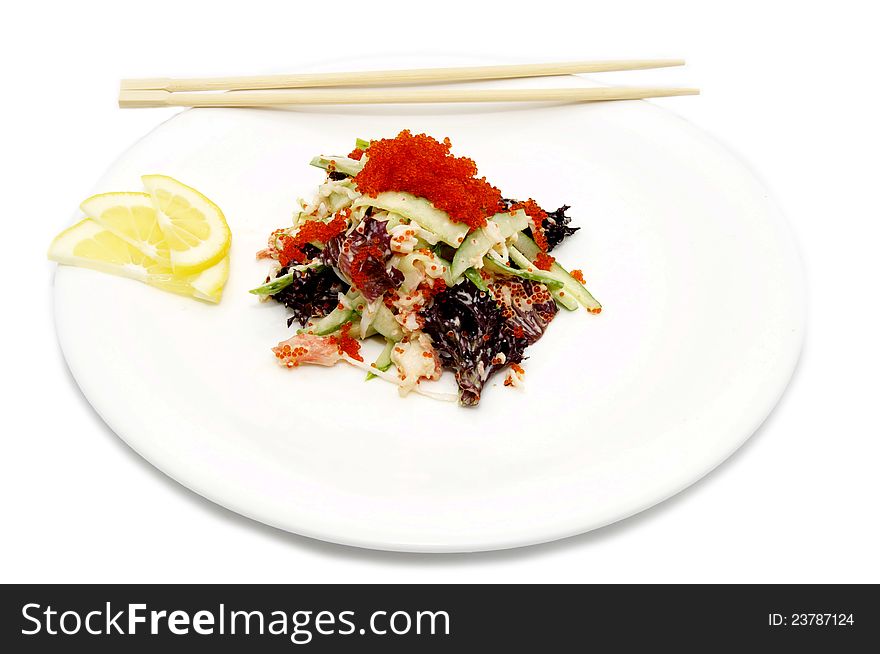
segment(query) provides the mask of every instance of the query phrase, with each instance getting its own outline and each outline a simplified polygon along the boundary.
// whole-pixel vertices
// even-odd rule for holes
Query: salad
[[[343,360],[399,387],[401,396],[412,392],[475,407],[489,377],[505,370],[505,386],[521,384],[526,349],[540,339],[560,308],[600,313],[601,306],[584,286],[581,271],[564,269],[549,252],[579,228],[569,226],[568,205],[546,212],[534,200],[512,201],[480,176],[473,160],[451,154],[451,142],[404,130],[394,138],[366,141],[359,139],[348,156],[316,156],[310,164],[326,170],[326,178],[310,203],[300,200],[291,226],[275,230],[257,257],[274,262],[264,284],[250,292],[289,308],[288,327],[297,322],[302,328],[272,349],[279,364],[291,369],[306,364],[331,366]],[[454,373],[458,395],[431,390],[430,385],[446,370]],[[363,340],[374,337],[385,341],[377,360],[367,364],[360,349]]]

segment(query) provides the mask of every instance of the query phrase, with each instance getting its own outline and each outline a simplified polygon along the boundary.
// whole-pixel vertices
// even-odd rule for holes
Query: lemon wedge
[[[168,261],[170,267],[170,252],[158,221],[157,212],[149,194],[140,192],[112,192],[92,196],[79,205],[84,214],[152,259]]]
[[[156,209],[159,226],[169,249],[171,267],[174,273],[180,275],[192,275],[204,271],[221,262],[229,250],[231,239],[231,234],[222,211],[206,197],[194,189],[170,177],[162,175],[146,175],[141,178]]]
[[[220,262],[196,275],[189,282],[192,289],[194,297],[207,301],[216,303],[220,302],[222,296],[222,292],[229,275],[229,256],[225,256]]]
[[[183,277],[174,274],[168,261],[162,261],[148,256],[131,244],[92,219],[86,218],[58,235],[49,247],[48,259],[64,264],[90,268],[106,273],[134,279],[170,292],[194,297],[211,302],[219,302],[229,269],[228,257],[197,275]]]

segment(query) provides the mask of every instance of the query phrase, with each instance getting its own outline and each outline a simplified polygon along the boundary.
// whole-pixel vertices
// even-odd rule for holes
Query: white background
[[[877,257],[880,240],[877,77],[880,52],[868,3],[748,2],[720,4],[701,2],[373,2],[93,2],[16,4],[5,10],[0,47],[3,74],[0,155],[3,185],[2,318],[3,450],[0,472],[0,581],[227,582],[880,582],[878,366],[880,334]],[[804,258],[811,295],[806,348],[787,395],[754,438],[706,480],[648,512],[586,535],[527,549],[470,555],[409,555],[365,551],[308,540],[253,523],[188,492],[141,460],[107,429],[82,397],[68,373],[56,342],[52,316],[52,270],[44,251],[115,155],[175,110],[120,111],[114,106],[118,79],[126,76],[197,75],[294,70],[311,62],[392,53],[406,66],[406,53],[486,55],[524,61],[566,59],[684,56],[688,68],[602,76],[610,82],[699,85],[703,96],[659,101],[715,134],[756,167],[788,215]]]

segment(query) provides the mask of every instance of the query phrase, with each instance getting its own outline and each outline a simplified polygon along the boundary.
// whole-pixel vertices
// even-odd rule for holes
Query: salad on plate
[[[348,156],[316,156],[310,164],[326,170],[326,178],[310,203],[300,200],[291,225],[274,231],[258,256],[274,264],[263,285],[250,292],[285,305],[290,311],[288,326],[299,323],[298,332],[272,349],[279,364],[291,369],[306,364],[332,366],[342,361],[398,386],[401,396],[413,392],[437,399],[457,401],[463,406],[477,406],[488,378],[504,370],[506,386],[521,384],[526,349],[541,338],[560,308],[572,311],[580,306],[597,315],[602,307],[584,286],[581,271],[564,269],[549,253],[579,228],[571,227],[566,205],[548,213],[533,200],[510,200],[478,173],[473,159],[453,156],[450,141],[404,130],[393,138],[366,141],[359,139]],[[430,388],[446,369],[455,376],[458,394],[443,393]],[[385,341],[381,352],[373,362],[365,362],[360,344],[371,337]]]

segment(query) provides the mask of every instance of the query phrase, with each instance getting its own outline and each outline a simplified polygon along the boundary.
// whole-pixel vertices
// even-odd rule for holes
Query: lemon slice
[[[229,275],[229,257],[225,256],[220,262],[191,278],[190,283],[195,297],[203,300],[216,303],[220,301],[222,296],[222,292]]]
[[[85,267],[146,282],[151,275],[167,275],[172,273],[170,264],[151,258],[92,219],[87,218],[57,235],[50,246],[48,254],[50,259],[60,263]]]
[[[197,275],[186,277],[175,275],[167,261],[160,261],[146,255],[138,249],[92,219],[86,218],[58,235],[49,247],[48,259],[64,264],[90,268],[106,273],[134,279],[170,292],[194,297],[211,302],[219,302],[229,269],[228,258],[224,258],[221,262]]]
[[[170,177],[162,175],[145,175],[142,180],[151,197],[158,214],[157,218],[169,249],[172,270],[177,274],[190,275],[201,272],[219,263],[226,255],[230,246],[231,234],[221,209],[202,194]]]
[[[113,192],[96,195],[89,198],[80,205],[83,212],[90,218],[152,259],[170,262],[170,251],[159,225],[157,213],[149,194],[137,192]]]

